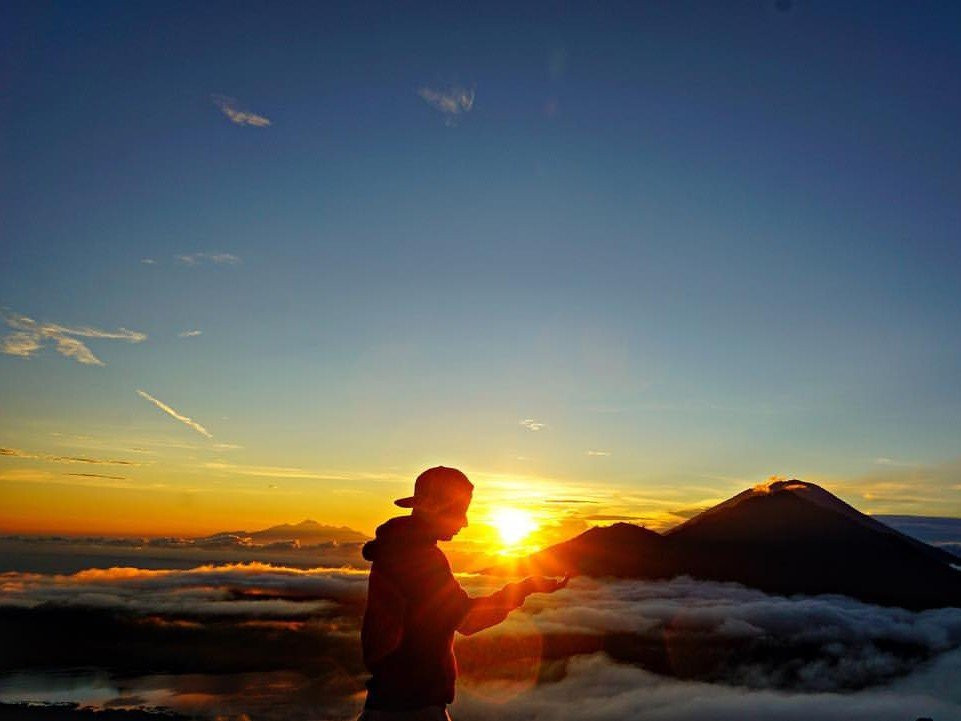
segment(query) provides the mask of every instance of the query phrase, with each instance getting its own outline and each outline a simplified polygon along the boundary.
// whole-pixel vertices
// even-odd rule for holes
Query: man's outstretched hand
[[[513,610],[521,607],[528,596],[534,593],[552,593],[566,587],[570,579],[568,574],[561,579],[539,576],[528,577],[522,581],[510,583],[491,595],[469,599],[471,607],[458,629],[462,634],[469,635],[498,624]]]
[[[525,589],[528,594],[533,593],[552,593],[565,588],[568,584],[570,579],[570,575],[565,575],[562,579],[558,580],[557,579],[543,576],[534,576],[526,578],[523,582]]]

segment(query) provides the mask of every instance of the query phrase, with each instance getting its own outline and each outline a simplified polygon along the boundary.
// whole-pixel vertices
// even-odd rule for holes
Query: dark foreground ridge
[[[489,573],[556,574],[568,573],[602,577],[665,579],[685,574],[700,579],[741,583],[774,594],[841,594],[868,602],[917,610],[961,605],[961,572],[950,564],[959,562],[955,556],[910,537],[862,513],[815,484],[790,479],[747,490],[662,534],[626,522],[591,529],[576,537],[509,564],[485,570]]]
[[[167,709],[97,709],[89,707],[82,707],[76,703],[52,703],[46,704],[22,702],[18,703],[0,703],[0,721],[95,721],[191,721],[197,717],[183,715]]]

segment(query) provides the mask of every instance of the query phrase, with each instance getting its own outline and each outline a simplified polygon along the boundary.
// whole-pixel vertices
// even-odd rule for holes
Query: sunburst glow
[[[530,513],[514,508],[498,508],[491,514],[491,523],[497,530],[502,542],[509,546],[516,545],[537,529],[537,525]]]

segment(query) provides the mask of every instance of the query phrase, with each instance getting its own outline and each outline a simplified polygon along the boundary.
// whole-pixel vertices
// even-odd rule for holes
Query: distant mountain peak
[[[337,526],[322,524],[312,519],[305,519],[295,524],[284,523],[255,531],[238,531],[214,534],[210,538],[218,538],[222,536],[233,535],[242,536],[257,544],[281,542],[297,542],[306,545],[311,545],[327,543],[359,543],[370,539],[367,535],[346,526]]]

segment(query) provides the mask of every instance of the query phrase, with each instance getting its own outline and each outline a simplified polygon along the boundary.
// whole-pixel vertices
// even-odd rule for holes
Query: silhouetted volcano
[[[737,582],[769,592],[784,594],[842,594],[870,602],[914,609],[961,605],[961,572],[950,565],[958,560],[948,553],[907,536],[860,512],[817,485],[794,480],[778,482],[745,491],[661,535],[626,523],[591,530],[496,571],[555,574],[566,572],[596,576],[659,578],[687,575],[701,579]]]
[[[698,529],[717,522],[720,516],[735,517],[740,504],[753,499],[775,497],[779,494],[786,492],[822,508],[836,513],[865,528],[895,537],[931,558],[944,563],[955,563],[957,559],[950,553],[906,535],[874,518],[864,514],[816,484],[800,481],[795,479],[763,484],[744,491],[722,503],[709,509],[668,531],[667,535],[679,535],[683,537],[693,534],[697,538]],[[800,533],[802,529],[795,529],[795,533]]]

